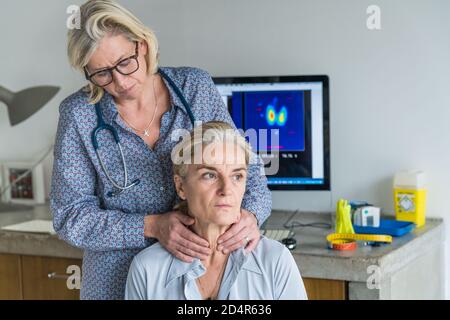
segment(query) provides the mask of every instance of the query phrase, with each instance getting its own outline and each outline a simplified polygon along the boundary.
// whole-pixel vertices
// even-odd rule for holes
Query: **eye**
[[[105,78],[109,77],[109,72],[107,71],[101,71],[95,74],[96,79],[97,78]]]
[[[241,181],[244,177],[243,174],[237,174],[232,177],[237,181]]]
[[[207,172],[202,175],[203,178],[208,180],[216,178],[216,175],[214,173],[210,172]]]
[[[130,64],[130,60],[132,59],[127,59],[122,61],[119,63],[120,68],[121,67],[125,67],[129,65]]]

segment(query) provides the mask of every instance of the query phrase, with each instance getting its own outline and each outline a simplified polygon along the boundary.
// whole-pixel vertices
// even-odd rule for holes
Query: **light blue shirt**
[[[227,262],[218,295],[218,300],[288,300],[293,299],[306,300],[307,296],[299,270],[293,256],[285,246],[278,242],[262,236],[255,250],[246,255],[242,248],[231,253]],[[196,259],[191,263],[185,263],[172,255],[158,243],[156,243],[135,256],[130,267],[126,284],[125,299],[134,300],[201,300],[202,298],[197,286],[196,279],[204,274],[206,270],[200,260]]]

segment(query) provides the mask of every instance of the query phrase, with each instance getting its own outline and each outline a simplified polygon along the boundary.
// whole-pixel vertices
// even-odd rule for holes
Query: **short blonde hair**
[[[198,146],[206,146],[215,143],[223,143],[230,142],[234,143],[244,151],[245,155],[245,163],[247,167],[250,162],[251,154],[252,153],[251,148],[245,139],[237,130],[227,123],[219,121],[211,121],[202,124],[200,130],[198,127],[193,129],[192,131],[177,144],[172,153],[172,161],[176,155],[180,157],[180,161],[173,162],[173,173],[183,178],[186,177],[188,169],[188,165],[194,163],[194,156]]]
[[[90,59],[97,48],[100,41],[107,35],[124,35],[130,42],[145,41],[148,47],[148,52],[146,56],[147,66],[147,73],[152,74],[156,73],[158,66],[159,53],[157,38],[153,31],[146,26],[135,16],[129,11],[113,0],[89,0],[80,7],[81,21],[81,28],[69,30],[68,35],[68,56],[71,66],[83,73]],[[89,103],[94,104],[101,100],[104,94],[104,89],[90,83],[86,88],[90,94]]]

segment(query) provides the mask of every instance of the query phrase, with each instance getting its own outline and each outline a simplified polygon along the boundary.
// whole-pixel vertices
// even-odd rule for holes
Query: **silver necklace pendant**
[[[145,136],[149,137],[150,136],[148,131],[146,130],[145,129],[144,134]]]

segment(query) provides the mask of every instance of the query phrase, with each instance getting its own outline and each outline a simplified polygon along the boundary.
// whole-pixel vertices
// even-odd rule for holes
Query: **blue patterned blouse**
[[[143,249],[154,243],[156,239],[144,238],[144,215],[165,213],[172,209],[177,199],[172,177],[171,151],[176,142],[172,141],[171,134],[172,130],[185,128],[189,130],[193,128],[185,108],[169,84],[164,80],[169,90],[171,101],[171,108],[162,116],[159,140],[153,149],[149,148],[145,142],[128,127],[119,116],[112,96],[106,93],[100,102],[101,109],[105,122],[109,123],[118,131],[128,168],[129,182],[139,178],[141,183],[115,197],[106,197],[113,187],[102,170],[92,144],[91,133],[98,124],[94,106],[88,103],[88,94],[81,89],[64,100],[60,106],[60,115],[54,151],[54,163],[50,198],[54,227],[60,238],[75,246],[84,250],[82,273],[81,299],[123,299],[128,270],[134,256]],[[232,120],[209,74],[201,69],[183,67],[181,68],[160,68],[177,84],[190,104],[193,113],[197,121],[207,122],[213,120],[224,121],[232,124]],[[271,196],[265,176],[260,175],[261,163],[250,165],[246,192],[242,204],[243,208],[256,214],[259,224],[263,223],[271,212]],[[112,177],[117,181],[123,181],[123,170],[121,166],[120,154],[111,135],[104,131],[98,137],[101,155]]]

